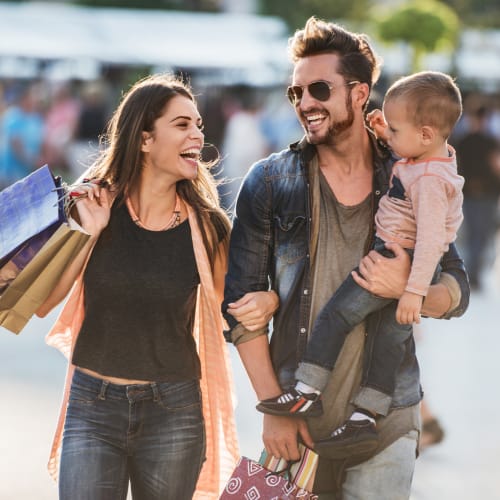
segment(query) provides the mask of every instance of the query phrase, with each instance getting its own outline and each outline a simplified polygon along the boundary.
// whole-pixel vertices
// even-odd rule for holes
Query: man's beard
[[[313,138],[308,136],[308,139],[311,144],[320,145],[331,145],[335,144],[342,133],[350,129],[354,121],[354,113],[352,103],[351,92],[349,92],[346,101],[347,117],[343,120],[333,122],[324,135],[315,137]]]

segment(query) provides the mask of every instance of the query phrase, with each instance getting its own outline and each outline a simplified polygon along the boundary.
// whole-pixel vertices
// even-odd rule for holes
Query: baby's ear
[[[427,145],[432,143],[434,140],[436,136],[436,132],[433,127],[429,126],[423,126],[421,129],[421,136],[423,144]]]

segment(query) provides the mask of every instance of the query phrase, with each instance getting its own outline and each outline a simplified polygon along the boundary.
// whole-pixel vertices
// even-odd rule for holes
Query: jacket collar
[[[366,128],[367,133],[368,133],[373,154],[374,180],[374,185],[375,191],[385,192],[389,183],[392,166],[396,159],[392,152],[383,142],[378,140],[370,129]],[[302,139],[294,143],[289,146],[290,150],[299,153],[302,165],[305,168],[316,154],[316,146],[308,143],[305,135]]]

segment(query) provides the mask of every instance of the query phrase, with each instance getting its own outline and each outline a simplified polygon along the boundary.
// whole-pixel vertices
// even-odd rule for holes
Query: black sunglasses
[[[302,98],[305,87],[314,99],[324,102],[328,100],[331,95],[331,90],[335,87],[327,81],[321,81],[316,81],[304,86],[296,85],[289,86],[286,93],[287,97],[292,105],[296,106]],[[345,85],[353,85],[361,82],[359,81],[353,81],[349,82],[346,82]]]

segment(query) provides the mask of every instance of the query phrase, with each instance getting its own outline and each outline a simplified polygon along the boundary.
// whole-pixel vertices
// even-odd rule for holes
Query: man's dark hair
[[[373,52],[366,35],[349,32],[337,24],[317,19],[314,16],[308,19],[304,28],[295,32],[294,36],[289,39],[289,52],[294,63],[303,58],[324,53],[333,53],[338,55],[340,59],[338,71],[346,81],[358,81],[368,84],[370,89],[376,82],[380,74],[381,59]]]

